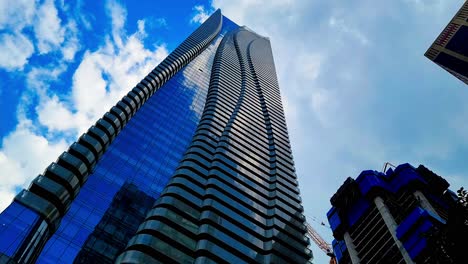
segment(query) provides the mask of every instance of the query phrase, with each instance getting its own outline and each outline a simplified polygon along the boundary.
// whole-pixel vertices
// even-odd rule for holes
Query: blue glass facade
[[[193,33],[73,144],[23,191],[0,217],[0,263],[208,263],[212,262],[249,263],[307,263],[312,256],[305,233],[304,217],[273,58],[269,40],[244,27],[240,27],[225,17],[217,10]]]
[[[201,115],[205,100],[208,86],[210,70],[200,71],[198,69],[210,69],[214,55],[207,50],[174,76],[149,99],[129,122],[108,149],[73,203],[69,212],[65,215],[59,228],[48,242],[39,258],[37,263],[68,263],[72,262],[86,239],[100,220],[109,206],[114,196],[125,183],[132,183],[152,197],[157,198],[175,169],[186,148],[190,142]]]
[[[73,263],[85,243],[90,235],[108,212],[114,198],[124,185],[132,184],[151,199],[150,206],[158,197],[177,167],[179,161],[190,143],[201,116],[204,106],[208,89],[212,65],[216,50],[224,34],[238,26],[227,18],[223,18],[223,26],[220,33],[205,50],[172,77],[141,107],[111,144],[72,203],[69,210],[64,216],[57,230],[47,242],[38,258],[36,263]],[[0,215],[0,252],[11,258],[25,239],[29,239],[32,226],[43,223],[39,214],[15,201]],[[109,245],[96,245],[102,252],[106,252],[112,260],[121,251]],[[135,230],[141,222],[133,222],[132,226]],[[126,216],[120,216],[123,222]]]
[[[29,234],[34,226],[40,224],[40,217],[37,213],[26,207],[14,201],[10,206],[5,209],[0,215],[0,235],[3,240],[0,240],[0,252],[8,256],[12,256],[15,252],[21,245],[23,241],[29,237]]]

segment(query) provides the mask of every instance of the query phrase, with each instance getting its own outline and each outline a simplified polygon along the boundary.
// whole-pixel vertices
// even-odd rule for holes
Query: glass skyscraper
[[[216,262],[305,263],[311,258],[303,214],[273,59],[269,40],[229,20],[218,10],[136,86],[36,178],[27,189],[17,195],[11,205],[0,214],[0,263],[212,263]]]

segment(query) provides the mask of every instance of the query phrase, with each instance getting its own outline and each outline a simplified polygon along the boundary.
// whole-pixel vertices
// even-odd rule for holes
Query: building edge
[[[468,65],[468,56],[461,54],[446,47],[463,26],[468,26],[468,1],[466,1],[447,25],[434,41],[425,53],[424,56],[457,78],[463,82],[468,85],[468,75],[460,73],[457,70],[451,69],[450,65],[444,65],[444,63],[438,62],[437,59],[441,53],[446,56],[450,56],[452,59],[464,64],[464,65]]]

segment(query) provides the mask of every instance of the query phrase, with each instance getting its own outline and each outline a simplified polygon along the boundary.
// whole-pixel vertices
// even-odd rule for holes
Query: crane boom
[[[309,236],[320,249],[326,254],[331,257],[330,262],[330,264],[337,264],[336,259],[332,249],[331,245],[326,242],[312,227],[309,223],[305,222],[306,228],[307,228],[307,232]]]
[[[312,227],[309,223],[306,223],[307,231],[310,237],[314,242],[321,250],[327,254],[333,253],[332,252],[331,245],[326,242]]]

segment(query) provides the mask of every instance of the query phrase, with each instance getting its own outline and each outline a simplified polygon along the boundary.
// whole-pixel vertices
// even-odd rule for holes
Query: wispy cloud
[[[370,41],[369,40],[361,31],[354,27],[348,24],[342,19],[333,16],[329,18],[329,23],[330,27],[339,31],[343,34],[347,34],[357,39],[360,43],[364,45],[368,45]]]
[[[115,1],[107,1],[106,8],[107,13],[110,18],[111,18],[112,30],[112,34],[113,40],[118,47],[122,47],[123,43],[121,37],[123,33],[124,35],[124,25],[126,20],[127,12],[125,8],[117,2]]]
[[[39,5],[36,1],[19,0],[21,1],[0,1],[0,48],[3,52],[0,56],[0,67],[9,71],[18,70],[22,70],[29,60],[35,53],[42,54],[53,52],[61,53],[65,60],[73,60],[75,53],[79,50],[80,46],[78,42],[76,23],[73,17],[69,17],[66,23],[59,18],[58,14],[58,10],[53,0],[48,0]]]
[[[164,18],[157,18],[153,17],[146,20],[148,24],[152,27],[159,27],[166,28],[168,25],[167,20]]]
[[[57,15],[57,8],[52,1],[47,1],[35,9],[19,17],[28,18],[30,22],[24,23],[19,29],[7,23],[3,24],[7,29],[17,33],[8,35],[4,34],[0,36],[0,44],[8,47],[7,52],[0,53],[0,67],[11,70],[21,70],[37,46],[39,54],[59,51],[63,55],[47,65],[29,65],[25,76],[28,89],[23,92],[18,107],[17,114],[18,124],[10,134],[3,138],[0,153],[0,167],[5,168],[0,175],[0,210],[6,207],[11,201],[18,187],[24,188],[52,161],[75,139],[100,117],[133,86],[167,56],[168,52],[164,44],[147,49],[143,43],[147,35],[145,29],[145,20],[137,21],[137,30],[131,34],[127,34],[125,29],[127,10],[116,1],[107,1],[106,10],[111,20],[111,33],[102,37],[102,44],[96,49],[84,51],[76,69],[71,69],[73,73],[72,87],[68,93],[57,93],[51,87],[70,66],[70,62],[74,60],[77,51],[81,48],[78,29],[75,21],[69,13],[65,23]],[[36,38],[25,37],[19,41],[14,39],[23,36],[17,31],[33,27]],[[43,21],[33,24],[35,17],[43,17]],[[28,51],[22,56],[14,48]],[[17,43],[28,46],[23,47]]]
[[[32,43],[24,34],[17,32],[13,33],[5,33],[0,35],[0,48],[3,52],[0,53],[0,66],[6,70],[10,71],[15,70],[22,70],[24,66],[34,51],[34,47]]]
[[[40,123],[53,131],[74,131],[77,135],[84,132],[90,125],[107,111],[120,98],[155,66],[166,57],[168,53],[164,45],[157,46],[150,50],[145,48],[143,42],[146,36],[144,20],[137,21],[137,31],[128,36],[124,29],[126,18],[126,9],[112,0],[107,5],[108,14],[111,18],[112,28],[112,37],[104,37],[105,43],[95,51],[86,51],[79,65],[73,75],[73,85],[69,96],[62,99],[57,95],[44,96],[36,109]]]
[[[61,52],[65,61],[73,61],[77,52],[81,49],[81,47],[78,34],[79,34],[77,26],[75,21],[71,19],[64,28],[65,29],[64,38],[64,42],[62,43]]]
[[[65,31],[61,24],[61,20],[58,16],[58,10],[54,4],[53,0],[47,0],[38,8],[34,23],[34,31],[37,42],[38,51],[42,54],[47,53],[57,48],[64,40]]]
[[[36,1],[32,0],[20,0],[16,1],[0,1],[0,29],[8,29],[14,31],[22,30],[23,28],[32,23],[36,13],[37,12]]]
[[[1,185],[0,186],[0,210],[3,210],[12,200],[16,192],[16,188],[21,187],[27,187],[32,179],[44,170],[48,163],[56,159],[59,154],[66,149],[67,145],[63,140],[56,142],[51,142],[43,136],[35,132],[35,129],[31,121],[23,116],[20,116],[19,123],[14,131],[2,140],[2,148],[0,151],[0,166],[2,169],[0,176]]]
[[[193,23],[201,24],[202,23],[209,17],[209,11],[205,10],[205,7],[202,5],[195,5],[193,9],[195,13],[193,17],[191,18],[190,22]]]

